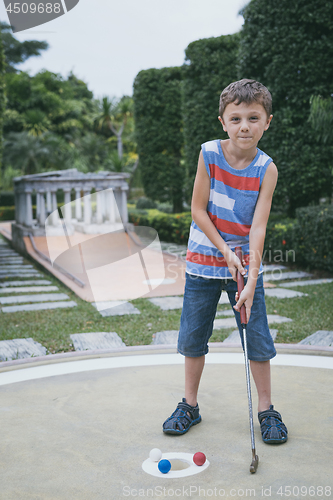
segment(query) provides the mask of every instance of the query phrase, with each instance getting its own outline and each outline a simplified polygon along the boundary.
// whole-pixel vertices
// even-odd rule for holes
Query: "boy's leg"
[[[205,356],[195,357],[191,357],[185,356],[185,398],[187,403],[195,407],[197,404],[197,395],[200,381],[205,361]]]
[[[208,351],[208,341],[212,333],[216,309],[221,293],[221,280],[217,279],[205,279],[201,277],[186,274],[186,280],[183,306],[178,339],[178,352],[185,356],[185,396],[171,416],[163,423],[163,432],[171,434],[183,434],[189,430],[191,426],[201,421],[197,399],[198,389],[205,361],[205,355]]]
[[[270,365],[270,361],[255,361],[251,360],[250,363],[251,370],[256,386],[258,394],[258,412],[260,412],[269,409],[271,403],[271,386]]]

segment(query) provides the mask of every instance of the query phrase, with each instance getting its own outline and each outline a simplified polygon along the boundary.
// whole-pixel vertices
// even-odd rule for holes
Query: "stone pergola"
[[[66,223],[67,232],[70,228],[82,232],[106,232],[105,226],[116,225],[122,227],[128,223],[127,200],[128,185],[126,181],[130,174],[113,172],[83,173],[75,169],[69,169],[19,177],[14,179],[15,206],[15,222],[12,226],[12,233],[18,233],[22,236],[32,235],[37,236],[45,235],[45,224],[54,228],[56,235],[56,228],[62,225],[57,208],[57,191],[61,189],[64,193],[64,204],[61,210],[63,219]],[[33,219],[32,200],[32,193],[36,193],[36,219]]]

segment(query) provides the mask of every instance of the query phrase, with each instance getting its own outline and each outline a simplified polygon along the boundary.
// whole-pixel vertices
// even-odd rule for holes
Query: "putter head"
[[[255,473],[258,467],[259,462],[259,458],[258,455],[255,455],[252,460],[250,467],[250,471],[252,474]]]

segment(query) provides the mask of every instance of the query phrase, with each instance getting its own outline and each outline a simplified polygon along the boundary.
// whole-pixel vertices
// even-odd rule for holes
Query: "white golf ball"
[[[155,448],[150,451],[149,456],[150,459],[155,462],[159,462],[162,456],[162,453],[160,449],[156,448]]]

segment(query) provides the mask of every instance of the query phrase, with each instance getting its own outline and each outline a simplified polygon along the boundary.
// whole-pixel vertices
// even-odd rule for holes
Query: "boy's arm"
[[[261,186],[259,195],[249,236],[250,249],[248,278],[247,283],[239,297],[236,293],[237,304],[233,307],[238,311],[243,303],[245,303],[247,315],[247,319],[249,320],[256,284],[261,262],[266,232],[266,228],[270,212],[273,195],[277,181],[278,173],[276,165],[272,161],[267,169]]]
[[[199,156],[198,167],[194,184],[191,207],[192,216],[193,220],[215,246],[220,250],[227,262],[228,268],[234,279],[236,282],[236,273],[238,269],[244,276],[246,272],[243,265],[233,251],[228,246],[219,233],[209,216],[207,211],[207,207],[210,195],[210,178],[207,172],[204,161],[203,156],[201,151]]]

